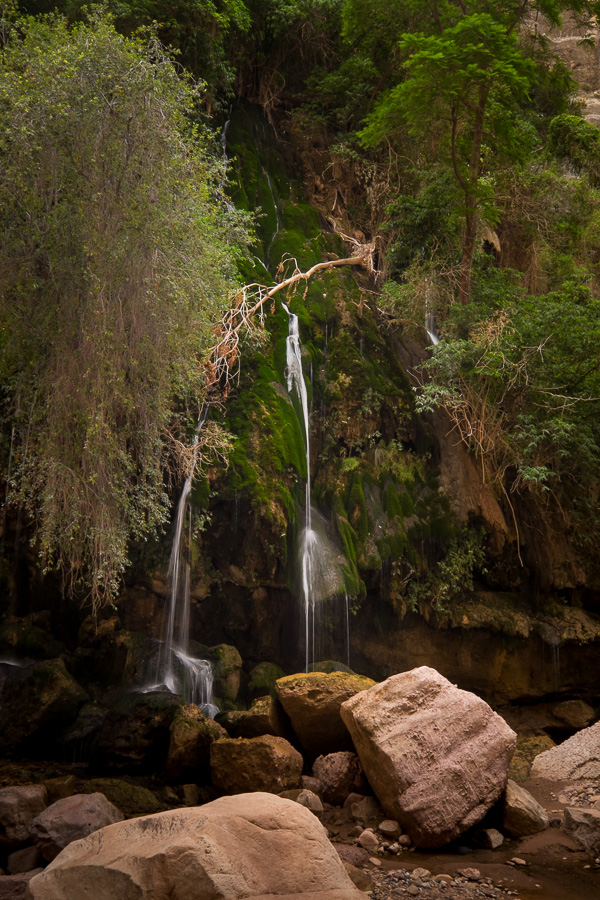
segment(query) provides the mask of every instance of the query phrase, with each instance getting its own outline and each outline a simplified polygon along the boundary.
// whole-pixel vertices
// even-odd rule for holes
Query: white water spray
[[[195,704],[200,707],[203,713],[212,717],[218,712],[213,696],[213,673],[210,661],[194,658],[189,652],[190,588],[191,512],[189,502],[197,454],[194,454],[192,468],[184,484],[177,509],[174,534],[167,576],[168,592],[168,615],[158,657],[156,684],[144,687],[145,691],[165,689],[172,693],[181,694],[186,702]],[[199,417],[193,444],[195,450],[207,415],[206,406]],[[186,518],[188,523],[187,534],[185,526]]]

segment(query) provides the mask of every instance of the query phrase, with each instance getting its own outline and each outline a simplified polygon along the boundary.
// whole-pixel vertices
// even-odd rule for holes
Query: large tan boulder
[[[257,791],[276,793],[299,787],[303,764],[302,756],[286,739],[276,736],[266,735],[249,739],[226,739],[214,742],[210,748],[211,775],[213,784],[227,794],[233,794]]]
[[[352,696],[373,686],[375,682],[371,679],[351,673],[342,672],[322,673],[317,671],[286,676],[277,680],[276,689],[280,701],[303,748],[312,756],[353,749],[349,733],[340,716],[341,705]]]
[[[566,741],[540,754],[534,759],[531,770],[531,777],[536,777],[552,780],[596,779],[600,777],[600,721],[594,725],[582,730]]]
[[[517,737],[504,721],[482,700],[473,694],[459,689],[432,668],[421,667],[395,676],[353,697],[342,705],[341,714],[351,734],[365,773],[387,815],[401,824],[417,846],[434,848],[444,845],[481,820],[487,810],[498,800],[506,784],[509,765]]]
[[[139,900],[142,896],[158,900],[195,900],[202,897],[235,900],[243,898],[299,898],[306,896],[307,900],[360,900],[361,895],[350,880],[322,825],[310,811],[296,803],[263,792],[221,798],[204,806],[170,811],[113,825],[69,846],[47,869],[30,882],[27,897],[31,900],[82,900],[83,896],[99,900]]]

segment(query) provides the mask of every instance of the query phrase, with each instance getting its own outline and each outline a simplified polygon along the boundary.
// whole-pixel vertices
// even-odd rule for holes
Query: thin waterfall
[[[301,544],[301,573],[305,618],[305,640],[306,672],[311,658],[314,662],[315,642],[315,629],[314,598],[312,594],[314,564],[314,556],[317,540],[317,536],[312,528],[311,491],[310,471],[310,442],[308,397],[302,369],[301,349],[300,345],[298,317],[292,313],[282,304],[289,317],[289,332],[286,343],[287,387],[289,393],[296,392],[300,399],[304,428],[306,456],[305,521]]]
[[[176,513],[174,533],[167,576],[168,594],[168,614],[158,656],[156,684],[145,687],[146,691],[160,689],[183,695],[185,702],[197,704],[206,715],[214,716],[218,710],[214,703],[212,667],[210,661],[194,658],[189,652],[190,593],[191,567],[191,545],[192,537],[190,497],[196,460],[195,453],[191,469],[184,483]],[[199,441],[199,436],[206,419],[208,410],[205,406],[198,421],[193,444],[195,450]]]
[[[345,594],[343,579],[339,566],[339,554],[327,536],[326,527],[322,518],[311,506],[311,475],[309,411],[308,396],[302,368],[301,347],[299,337],[298,317],[290,312],[284,304],[289,320],[289,331],[286,343],[287,385],[288,393],[296,395],[300,402],[305,442],[306,460],[306,481],[304,511],[304,526],[301,536],[299,552],[301,594],[304,616],[305,670],[309,671],[310,665],[323,658],[326,631],[332,618],[343,633],[337,636],[340,646],[339,651],[349,660],[349,597]]]
[[[439,337],[437,333],[437,320],[431,299],[431,287],[429,283],[429,278],[426,278],[426,285],[425,308],[425,328],[432,344],[435,346],[439,343]]]

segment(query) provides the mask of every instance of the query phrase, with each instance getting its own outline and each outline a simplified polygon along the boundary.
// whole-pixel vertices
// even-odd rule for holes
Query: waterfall
[[[431,288],[429,284],[429,278],[426,278],[426,285],[425,312],[425,328],[432,344],[435,346],[439,343],[439,337],[437,334],[437,322],[435,313],[430,300]]]
[[[145,691],[165,689],[169,692],[182,695],[186,703],[193,703],[200,707],[203,713],[212,717],[218,712],[213,696],[213,673],[210,661],[194,658],[189,652],[191,549],[192,538],[190,496],[196,459],[195,455],[192,468],[184,483],[176,513],[174,533],[167,576],[168,614],[159,651],[155,684],[144,687]],[[205,406],[199,418],[194,438],[194,448],[198,444],[200,432],[205,422],[208,410]]]
[[[307,473],[305,493],[305,523],[301,540],[301,577],[305,619],[305,640],[306,672],[311,658],[314,662],[315,638],[315,624],[313,587],[314,557],[317,537],[312,528],[311,491],[310,478],[310,442],[308,397],[303,374],[299,333],[298,317],[292,313],[282,304],[289,317],[289,332],[286,343],[287,390],[290,394],[295,390],[300,399],[303,419],[306,451],[306,469]]]
[[[304,618],[305,670],[309,671],[310,665],[323,660],[324,640],[328,619],[334,619],[343,633],[340,641],[347,665],[349,665],[349,599],[345,590],[339,561],[340,555],[327,536],[327,529],[324,520],[311,505],[311,480],[310,433],[308,396],[303,374],[298,322],[298,317],[290,312],[286,306],[282,304],[289,318],[289,332],[286,341],[286,365],[288,394],[295,394],[299,398],[304,431],[306,458],[306,481],[304,507],[304,526],[301,534],[299,552],[300,584]]]

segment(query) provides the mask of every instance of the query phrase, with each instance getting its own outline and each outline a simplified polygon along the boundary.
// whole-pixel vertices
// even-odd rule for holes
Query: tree
[[[19,22],[0,58],[0,360],[4,434],[10,434],[10,496],[27,508],[36,525],[37,547],[44,565],[60,569],[68,591],[86,591],[95,605],[111,600],[126,566],[131,539],[143,540],[166,521],[170,509],[164,474],[178,463],[173,449],[182,445],[197,417],[205,389],[204,361],[214,339],[213,330],[234,287],[233,253],[244,233],[239,221],[217,199],[222,166],[213,158],[211,137],[190,124],[202,92],[178,73],[154,39],[145,44],[119,36],[109,20],[100,15],[71,28],[59,17]]]
[[[412,0],[408,5],[423,30],[403,34],[396,47],[404,62],[402,80],[379,97],[361,135],[365,145],[375,145],[392,140],[399,130],[406,129],[416,136],[433,135],[447,150],[447,164],[451,167],[461,199],[463,214],[463,230],[458,293],[461,303],[468,303],[471,295],[471,275],[478,222],[483,207],[487,216],[493,216],[493,185],[490,177],[499,162],[523,163],[534,133],[520,113],[536,75],[535,62],[525,54],[519,39],[519,31],[533,11],[541,12],[553,24],[558,24],[562,12],[569,8],[579,15],[591,15],[599,9],[596,0],[493,0]]]

